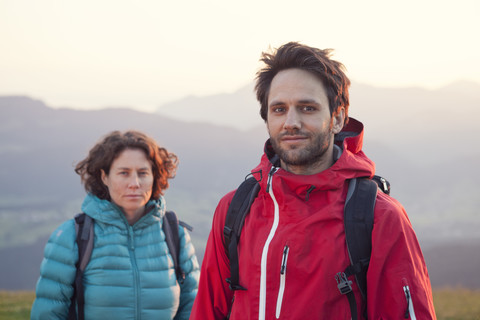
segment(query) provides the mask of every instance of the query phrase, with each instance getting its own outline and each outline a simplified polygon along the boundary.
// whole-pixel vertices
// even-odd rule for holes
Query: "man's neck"
[[[304,165],[291,165],[287,164],[282,161],[281,162],[281,168],[287,171],[297,175],[311,175],[319,173],[327,169],[334,163],[333,159],[333,155],[328,157],[328,162],[325,158],[320,161],[316,162],[312,164]]]
[[[281,159],[281,168],[287,171],[297,175],[311,175],[319,173],[331,167],[340,157],[342,153],[342,149],[334,144],[332,149],[329,153],[331,154],[325,157],[321,160],[312,164],[306,165],[298,165],[300,166],[291,165],[284,163]]]

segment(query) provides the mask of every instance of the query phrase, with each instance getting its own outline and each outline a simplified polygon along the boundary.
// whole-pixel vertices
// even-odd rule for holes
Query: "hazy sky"
[[[0,0],[0,95],[20,94],[43,100],[52,107],[96,108],[110,106],[127,106],[148,111],[168,102],[190,95],[204,95],[234,91],[250,82],[261,65],[258,61],[261,52],[293,40],[321,48],[335,48],[334,58],[346,64],[348,74],[353,81],[380,86],[416,86],[436,88],[458,80],[468,80],[480,83],[480,21],[480,0],[435,1],[425,0],[326,1],[310,0],[273,1],[251,0],[234,1],[90,0]]]

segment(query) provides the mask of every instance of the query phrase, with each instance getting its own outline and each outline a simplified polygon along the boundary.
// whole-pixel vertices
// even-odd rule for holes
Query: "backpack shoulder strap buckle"
[[[352,292],[352,281],[349,280],[344,272],[340,272],[335,275],[335,278],[337,282],[337,286],[341,294],[347,294],[351,292]]]

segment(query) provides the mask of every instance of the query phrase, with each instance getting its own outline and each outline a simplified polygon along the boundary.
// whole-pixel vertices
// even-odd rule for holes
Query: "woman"
[[[83,202],[82,211],[94,219],[94,247],[83,277],[85,302],[84,307],[85,319],[188,319],[197,289],[199,273],[199,267],[189,235],[183,227],[179,227],[180,245],[179,265],[185,273],[185,279],[181,284],[177,281],[172,260],[169,254],[162,227],[166,204],[162,194],[168,187],[168,179],[175,175],[177,160],[175,155],[158,146],[154,140],[140,132],[130,131],[123,133],[116,131],[108,135],[91,149],[88,156],[76,166],[75,171],[79,174],[88,194]],[[31,319],[67,319],[72,295],[78,252],[74,220],[72,219],[61,225],[51,236],[45,248],[45,256],[40,269],[41,274],[36,287],[36,296],[31,313]]]

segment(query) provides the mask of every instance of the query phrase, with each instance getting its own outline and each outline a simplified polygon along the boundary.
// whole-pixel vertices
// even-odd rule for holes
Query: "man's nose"
[[[296,108],[289,108],[286,114],[286,116],[284,124],[284,128],[288,130],[289,129],[299,129],[301,126],[301,121],[300,116],[297,111]]]

